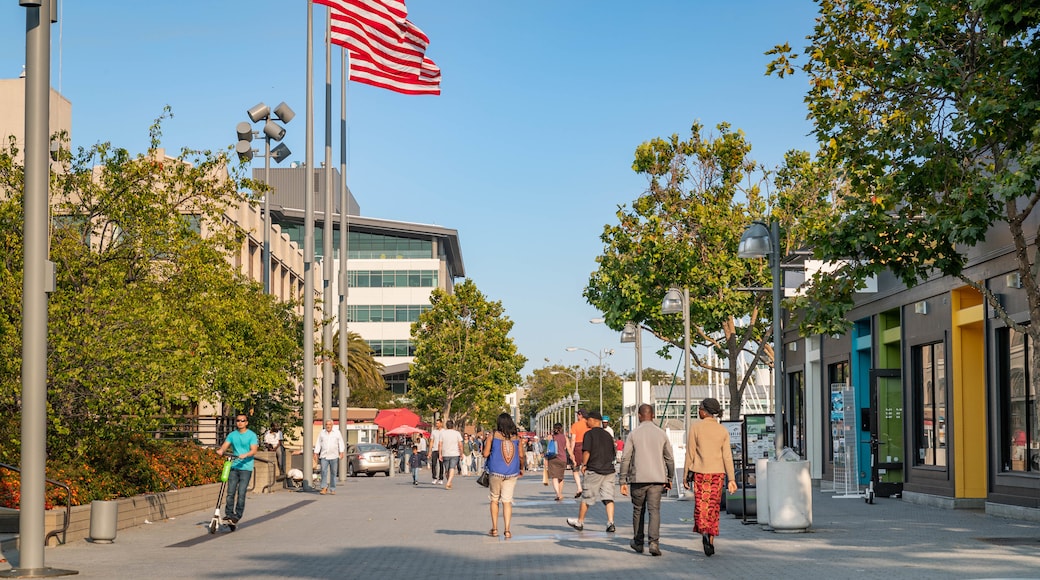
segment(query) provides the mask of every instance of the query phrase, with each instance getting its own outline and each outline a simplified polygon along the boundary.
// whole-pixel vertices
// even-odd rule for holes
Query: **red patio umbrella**
[[[416,427],[412,427],[407,425],[402,425],[387,431],[386,435],[390,436],[401,435],[409,435],[419,433],[427,436],[430,434],[425,431]]]
[[[399,408],[397,409],[390,409],[380,410],[374,420],[377,425],[388,431],[392,430],[397,427],[404,426],[414,427],[418,424],[420,420],[419,416],[410,410],[405,408]]]

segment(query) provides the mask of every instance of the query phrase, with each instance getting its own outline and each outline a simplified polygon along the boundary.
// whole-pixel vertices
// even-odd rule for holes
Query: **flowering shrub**
[[[94,500],[106,500],[218,482],[223,460],[211,450],[191,443],[158,441],[144,437],[130,437],[122,441],[107,443],[97,441],[81,459],[48,464],[47,478],[64,483],[70,487],[72,505],[87,504]],[[0,470],[0,506],[18,508],[20,499],[20,475],[16,472]],[[45,504],[47,509],[65,505],[65,489],[47,484]]]

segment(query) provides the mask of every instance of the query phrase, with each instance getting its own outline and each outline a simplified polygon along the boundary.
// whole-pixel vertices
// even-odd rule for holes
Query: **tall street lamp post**
[[[263,131],[265,142],[265,168],[264,181],[268,188],[264,195],[264,227],[262,256],[263,266],[263,287],[266,294],[271,294],[271,277],[270,232],[272,227],[269,201],[270,197],[270,162],[272,158],[279,164],[292,153],[284,143],[280,143],[272,150],[271,141],[281,141],[285,134],[285,129],[273,120],[276,119],[284,124],[290,123],[296,113],[283,101],[273,111],[274,119],[269,107],[261,102],[248,110],[247,115],[252,123],[264,122]],[[236,145],[236,152],[242,161],[247,162],[251,160],[254,153],[251,144],[254,134],[250,123],[242,122],[237,124],[236,131],[239,140]]]
[[[783,446],[784,433],[783,422],[783,363],[781,301],[782,284],[780,263],[779,226],[775,219],[768,228],[763,221],[754,221],[745,229],[738,246],[738,258],[759,258],[768,257],[772,275],[773,346],[774,362],[775,447],[776,457],[779,460]]]
[[[689,291],[688,287],[681,291],[676,288],[670,288],[663,299],[661,309],[662,314],[671,314],[682,313],[683,317],[684,343],[684,377],[685,391],[684,428],[688,438],[691,419],[690,407],[691,409],[690,390],[691,373],[690,354],[691,346],[690,342],[689,297]]]
[[[580,350],[594,355],[598,357],[599,379],[599,412],[602,416],[603,408],[603,356],[614,355],[614,350],[604,348],[597,352],[581,347],[575,347],[566,347],[566,351],[571,352]]]
[[[642,328],[641,324],[629,320],[622,331],[620,339],[620,343],[634,343],[636,368],[635,369],[636,397],[635,403],[637,410],[642,401],[642,345],[641,340]]]

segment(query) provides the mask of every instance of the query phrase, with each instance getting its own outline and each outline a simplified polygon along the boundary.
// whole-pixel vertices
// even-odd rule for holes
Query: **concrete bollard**
[[[116,537],[118,518],[118,501],[96,500],[91,502],[90,521],[89,532],[90,538],[93,543],[112,543]]]

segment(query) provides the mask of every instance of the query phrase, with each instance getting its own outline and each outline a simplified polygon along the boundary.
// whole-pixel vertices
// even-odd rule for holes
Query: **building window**
[[[788,374],[788,391],[790,403],[790,427],[792,436],[790,445],[802,458],[806,458],[805,431],[805,390],[804,375],[802,371]]]
[[[349,232],[348,243],[348,258],[371,259],[436,258],[433,254],[433,242],[428,239],[420,239],[399,237],[387,235],[356,232]]]
[[[348,305],[347,318],[349,322],[417,322],[421,313],[431,309],[432,305]]]
[[[434,270],[391,270],[381,271],[359,270],[349,272],[349,286],[355,288],[409,287],[414,288],[437,288],[438,271]]]
[[[388,389],[398,398],[402,398],[407,397],[408,390],[407,386],[408,372],[403,372],[401,373],[395,373],[386,375],[383,377]]]
[[[1040,394],[1029,370],[1029,362],[1034,355],[1034,346],[1025,334],[1006,327],[998,331],[997,336],[1000,408],[1000,458],[1003,471],[1018,472],[1040,472]]]
[[[915,412],[914,441],[917,452],[915,459],[915,465],[943,467],[947,465],[946,421],[947,407],[944,344],[939,342],[931,344],[915,346],[912,350],[913,366],[913,390]]]
[[[415,348],[411,341],[407,340],[374,340],[366,341],[372,349],[374,357],[415,357]]]

